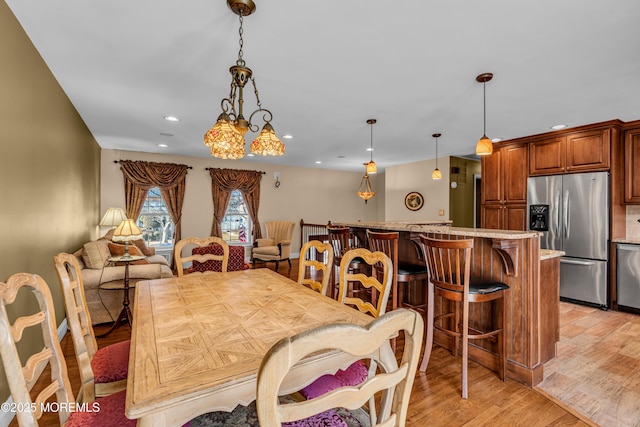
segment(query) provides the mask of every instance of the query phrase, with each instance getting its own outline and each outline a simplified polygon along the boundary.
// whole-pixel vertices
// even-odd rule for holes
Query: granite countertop
[[[541,262],[543,260],[550,259],[563,256],[566,254],[564,251],[551,250],[547,249],[541,249],[540,252],[540,258]]]
[[[450,226],[451,221],[447,220],[427,220],[423,221],[399,221],[377,222],[334,222],[333,225],[363,228],[368,228],[395,231],[407,231],[417,233],[445,233],[451,235],[456,235],[488,238],[509,239],[524,239],[538,236],[542,233],[534,231],[524,231],[502,230],[473,228],[453,227]]]
[[[619,239],[613,239],[612,242],[615,243],[637,244],[640,244],[640,238],[621,238]]]

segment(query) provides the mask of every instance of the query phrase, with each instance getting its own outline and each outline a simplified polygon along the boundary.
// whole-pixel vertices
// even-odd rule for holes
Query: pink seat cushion
[[[137,421],[126,418],[125,413],[125,403],[126,391],[124,390],[108,396],[96,399],[95,402],[88,404],[88,411],[84,412],[72,412],[64,427],[103,427],[107,426],[130,427],[136,427]]]
[[[361,384],[367,379],[368,373],[368,369],[362,361],[357,361],[344,370],[339,370],[333,375],[323,375],[306,387],[300,390],[300,394],[307,399],[312,399],[320,396],[328,392],[341,387],[354,386]]]
[[[329,410],[305,419],[291,422],[282,423],[282,427],[350,427],[337,413],[332,410]]]
[[[229,257],[227,271],[238,271],[250,268],[244,261],[244,246],[229,246]],[[221,272],[222,268],[222,261],[210,260],[203,263],[195,261],[192,262],[192,266],[188,270],[189,273],[194,272],[201,272],[212,271]],[[206,254],[223,255],[223,251],[221,246],[217,244],[204,247],[196,247],[192,249],[192,255],[197,254],[203,255]]]
[[[107,383],[122,380],[127,378],[130,346],[130,340],[126,340],[100,349],[96,352],[91,362],[91,366],[94,374],[94,379],[95,383]]]

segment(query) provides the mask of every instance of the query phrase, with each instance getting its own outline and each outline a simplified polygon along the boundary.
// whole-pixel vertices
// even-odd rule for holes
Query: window
[[[137,221],[138,225],[143,232],[143,238],[149,247],[157,247],[170,249],[173,245],[174,225],[160,191],[159,187],[152,187],[149,191],[140,215]]]
[[[221,223],[222,235],[223,240],[231,244],[238,244],[251,243],[252,239],[252,225],[243,196],[239,190],[232,190],[230,200],[225,215]]]

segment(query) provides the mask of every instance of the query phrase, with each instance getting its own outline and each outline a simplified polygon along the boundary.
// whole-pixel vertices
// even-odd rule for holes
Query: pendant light
[[[366,202],[376,194],[372,190],[369,178],[367,171],[365,169],[365,174],[362,179],[358,190],[357,195],[365,201],[365,205],[368,203]]]
[[[373,174],[377,173],[377,166],[372,157],[373,149],[373,125],[378,121],[375,119],[369,119],[368,118],[367,123],[371,125],[371,138],[370,147],[368,151],[370,151],[371,156],[370,158],[370,162],[366,163],[366,173],[369,174]]]
[[[435,133],[431,135],[436,139],[436,166],[432,173],[432,179],[435,180],[439,180],[443,177],[442,176],[441,172],[438,167],[438,138],[442,135],[439,133]]]
[[[476,146],[476,154],[480,156],[492,154],[493,150],[492,143],[490,139],[486,135],[486,82],[491,81],[493,77],[493,73],[484,73],[476,76],[476,81],[483,84],[483,136],[478,142]]]

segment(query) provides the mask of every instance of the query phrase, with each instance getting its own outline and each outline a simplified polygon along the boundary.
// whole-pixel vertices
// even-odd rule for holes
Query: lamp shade
[[[485,135],[483,135],[483,136],[478,142],[476,146],[476,154],[480,156],[483,155],[488,155],[492,154],[493,150],[493,146],[491,140]]]
[[[442,177],[441,171],[437,168],[435,168],[432,173],[432,179],[435,180],[440,180]]]
[[[122,208],[113,207],[109,207],[102,218],[99,224],[101,226],[117,227],[119,225],[125,220],[127,219],[125,212]]]
[[[279,156],[284,154],[285,150],[285,146],[276,135],[274,130],[270,123],[266,123],[257,138],[252,142],[250,150],[254,154],[266,156]]]
[[[376,163],[372,160],[366,164],[366,173],[369,174],[373,174],[377,173],[377,167]]]
[[[125,219],[116,229],[113,234],[112,240],[118,242],[127,242],[135,240],[138,240],[142,238],[142,232],[133,219]]]

